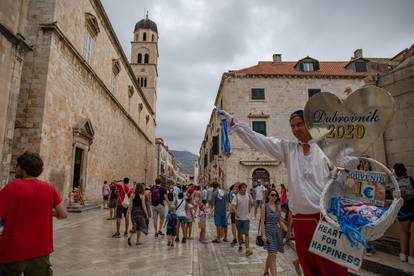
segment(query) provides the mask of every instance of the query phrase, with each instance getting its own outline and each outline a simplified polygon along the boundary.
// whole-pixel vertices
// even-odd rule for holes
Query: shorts
[[[104,197],[103,195],[103,200],[107,201],[109,198],[108,194],[107,196],[106,194]]]
[[[176,229],[174,226],[173,228],[167,227],[167,232],[165,233],[169,236],[176,236]]]
[[[188,223],[188,218],[185,216],[177,216],[178,222],[182,224]]]
[[[236,218],[234,217],[236,217],[235,213],[230,213],[231,224],[235,224]]]
[[[4,263],[0,264],[0,275],[22,275],[20,274],[29,275],[39,275],[52,276],[53,272],[51,268],[51,263],[49,259],[49,255],[45,255],[47,256],[36,257],[29,259],[8,263]]]
[[[164,205],[158,204],[160,205],[155,206],[151,206],[152,212],[152,213],[154,216],[155,217],[158,213],[160,216],[164,216],[165,214],[165,210]]]
[[[121,219],[122,217],[123,215],[125,219],[127,216],[127,214],[128,208],[126,208],[122,206],[117,206],[116,209],[116,218],[117,218]]]
[[[262,206],[263,201],[261,200],[256,200],[256,206],[259,208],[263,207]]]
[[[223,215],[221,215],[215,214],[214,218],[214,222],[216,226],[221,227],[226,227],[228,225],[227,218],[225,214]]]
[[[198,226],[200,230],[205,230],[206,228],[206,223],[201,223],[199,222]]]
[[[248,220],[236,220],[236,222],[235,222],[238,234],[245,235],[249,235],[249,231],[250,221]]]
[[[414,221],[414,199],[409,199],[411,200],[405,201],[398,214],[398,220],[401,221]]]

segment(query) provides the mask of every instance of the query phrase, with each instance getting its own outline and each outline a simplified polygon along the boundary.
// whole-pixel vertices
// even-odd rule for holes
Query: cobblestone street
[[[55,229],[54,233],[55,249],[51,259],[55,275],[61,276],[78,275],[86,276],[123,275],[170,275],[263,275],[263,264],[267,253],[253,243],[257,233],[256,222],[251,232],[251,241],[254,254],[248,258],[242,253],[237,253],[237,247],[231,247],[229,243],[210,244],[202,244],[197,241],[198,229],[193,225],[193,232],[196,238],[184,244],[180,243],[173,248],[167,247],[166,237],[154,239],[152,224],[150,224],[150,234],[141,238],[142,245],[136,246],[133,238],[133,245],[129,248],[126,238],[110,238],[115,228],[115,220],[107,221],[107,211],[98,210],[79,214],[73,214],[65,221],[54,221]],[[292,264],[296,254],[291,248],[286,247],[286,253],[278,255],[277,259],[279,275],[297,275]],[[212,219],[208,224],[208,234],[210,239],[214,236]],[[363,275],[375,275],[373,274],[359,274]],[[120,231],[123,232],[123,224]]]

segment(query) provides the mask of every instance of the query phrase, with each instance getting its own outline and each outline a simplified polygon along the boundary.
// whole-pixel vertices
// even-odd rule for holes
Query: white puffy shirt
[[[320,212],[319,203],[324,185],[328,182],[330,170],[329,167],[330,161],[316,143],[310,144],[310,153],[306,157],[303,152],[303,148],[300,142],[296,140],[288,140],[271,137],[267,137],[252,130],[244,123],[236,123],[231,129],[232,133],[236,133],[244,142],[252,148],[266,154],[272,158],[284,163],[287,168],[288,174],[288,191],[289,207],[293,214],[312,214]]]

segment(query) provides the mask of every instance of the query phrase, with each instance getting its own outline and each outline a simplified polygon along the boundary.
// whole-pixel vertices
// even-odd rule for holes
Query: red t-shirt
[[[126,192],[129,198],[130,197],[132,193],[132,189],[130,189],[128,185],[124,185],[124,184],[117,183],[116,186],[117,189],[119,193],[119,196],[117,202],[117,206],[122,206],[122,203],[124,199],[125,195]]]
[[[4,229],[2,237],[0,239],[0,263],[6,263],[19,261],[36,257],[48,255],[53,252],[53,232],[52,209],[63,201],[55,187],[46,182],[35,179],[20,179],[11,182],[4,187],[0,192],[0,218],[4,223]]]

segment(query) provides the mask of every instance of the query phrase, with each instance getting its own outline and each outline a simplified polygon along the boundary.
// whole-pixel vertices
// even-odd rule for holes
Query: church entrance
[[[78,147],[76,147],[75,150],[74,166],[73,179],[73,185],[72,190],[75,190],[75,188],[80,188],[81,184],[82,168],[82,162],[83,158],[84,150]]]
[[[262,168],[258,168],[254,170],[252,174],[252,184],[254,188],[260,181],[263,185],[266,185],[270,183],[270,175],[268,171],[266,169]]]

